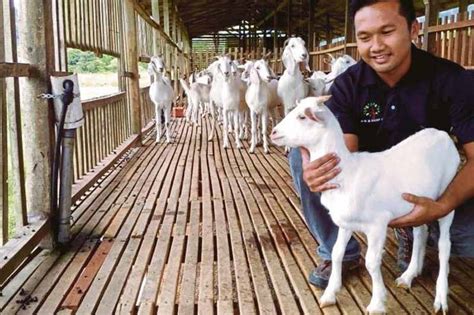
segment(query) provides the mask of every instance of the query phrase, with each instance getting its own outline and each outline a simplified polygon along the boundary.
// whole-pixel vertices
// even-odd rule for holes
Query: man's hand
[[[318,159],[310,162],[309,152],[305,148],[301,148],[302,163],[303,171],[303,178],[309,188],[313,192],[320,192],[331,189],[338,188],[340,185],[327,183],[332,179],[336,177],[340,172],[340,168],[336,167],[340,160],[335,154],[327,154]]]
[[[390,222],[389,226],[395,228],[413,226],[418,226],[429,223],[438,219],[448,214],[450,210],[446,210],[441,203],[432,199],[425,197],[421,197],[411,194],[405,193],[402,194],[402,198],[407,201],[414,204],[413,210],[409,213],[401,217],[395,219]]]

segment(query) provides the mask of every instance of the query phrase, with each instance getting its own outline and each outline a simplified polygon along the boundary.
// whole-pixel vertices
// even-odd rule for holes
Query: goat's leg
[[[161,108],[160,110],[156,104],[155,106],[155,117],[156,135],[156,142],[157,144],[160,140],[161,136]]]
[[[321,298],[320,303],[321,307],[332,305],[336,303],[336,293],[340,290],[342,283],[342,263],[346,247],[349,240],[352,234],[352,231],[344,228],[339,228],[338,232],[337,239],[334,245],[331,256],[332,262],[331,261],[332,267],[331,274],[329,280],[328,285],[324,292],[323,296]]]
[[[368,245],[366,256],[366,266],[372,279],[372,297],[370,303],[367,308],[367,312],[370,314],[375,313],[385,313],[385,309],[386,289],[383,280],[381,270],[381,266],[383,249],[386,238],[386,226],[377,226],[379,227],[374,227],[367,233]]]
[[[426,243],[428,235],[428,228],[425,224],[421,226],[413,228],[413,250],[408,268],[398,279],[396,279],[397,286],[406,288],[410,288],[413,279],[417,276],[421,274],[425,252],[426,247]]]
[[[236,144],[236,146],[239,150],[240,149],[242,148],[242,144],[240,140],[239,130],[241,129],[240,116],[238,111],[233,111],[232,113],[234,120],[233,118],[234,124],[234,132]]]
[[[228,115],[228,111],[224,109],[223,112],[223,148],[227,148],[229,147],[228,132],[227,133],[229,121],[228,120],[229,116]]]
[[[450,236],[449,232],[454,216],[454,210],[446,216],[438,220],[440,230],[440,234],[438,242],[439,260],[439,272],[438,277],[436,283],[436,294],[435,298],[434,307],[436,314],[441,308],[444,315],[448,310],[448,301],[447,303],[448,287],[449,261],[451,246]]]
[[[208,141],[212,141],[213,140],[215,125],[215,112],[214,105],[215,103],[211,100],[209,103],[210,112],[211,118],[211,130],[208,136]]]
[[[238,112],[239,120],[239,139],[246,139],[244,138],[245,134],[246,122],[245,111],[240,111]]]
[[[166,142],[169,143],[171,142],[170,128],[171,116],[171,108],[172,104],[168,104],[165,108],[164,110],[165,120],[165,126],[166,138]]]
[[[261,119],[262,125],[261,123],[262,129],[262,137],[263,143],[264,153],[269,153],[268,144],[267,131],[268,117],[268,113],[267,111],[263,111],[261,115]]]
[[[249,153],[253,153],[255,152],[255,148],[257,144],[257,114],[253,111],[252,110],[250,114],[251,118],[251,146],[249,150]]]

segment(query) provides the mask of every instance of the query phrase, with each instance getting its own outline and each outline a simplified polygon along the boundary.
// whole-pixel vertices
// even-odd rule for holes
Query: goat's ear
[[[306,109],[305,107],[304,113],[305,117],[309,119],[318,123],[324,123],[322,112],[316,111],[314,111],[311,107],[307,107]]]
[[[291,54],[290,50],[287,48],[285,48],[283,52],[282,59],[283,63],[288,71],[289,74],[293,76],[295,71],[296,65],[296,63]]]
[[[319,104],[323,104],[327,101],[333,96],[331,95],[323,95],[325,96],[320,96],[315,99],[317,99],[317,103]]]

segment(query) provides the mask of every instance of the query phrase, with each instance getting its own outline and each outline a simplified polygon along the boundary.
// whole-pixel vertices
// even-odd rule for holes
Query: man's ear
[[[417,40],[420,29],[420,24],[416,18],[412,23],[410,30],[411,40],[413,41]]]

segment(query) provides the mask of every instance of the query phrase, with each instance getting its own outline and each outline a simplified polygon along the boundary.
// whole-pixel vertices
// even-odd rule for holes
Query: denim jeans
[[[319,243],[317,252],[320,257],[325,260],[330,260],[333,246],[337,238],[338,228],[333,222],[327,210],[320,202],[320,193],[311,192],[302,177],[302,163],[300,149],[291,149],[288,157],[294,185],[300,198],[303,210],[303,214],[310,231]],[[471,199],[456,209],[455,216],[450,230],[451,242],[451,255],[455,256],[474,257],[474,199]],[[357,259],[360,254],[360,248],[358,242],[352,237],[347,245],[344,260],[350,260]],[[439,236],[439,230],[437,222],[430,225],[430,236],[434,238],[435,245]]]

